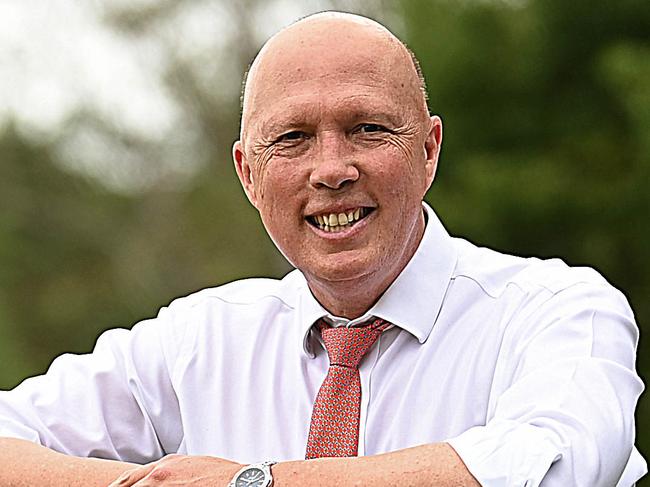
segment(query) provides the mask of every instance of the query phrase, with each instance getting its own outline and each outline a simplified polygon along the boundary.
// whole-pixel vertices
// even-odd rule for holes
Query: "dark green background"
[[[644,379],[650,371],[647,350],[650,345],[650,260],[648,251],[650,190],[650,1],[546,0],[527,1],[416,0],[400,2],[333,3],[338,7],[375,16],[399,34],[418,55],[428,83],[431,111],[442,115],[445,130],[442,157],[435,184],[427,197],[451,232],[487,246],[515,254],[562,258],[570,264],[594,266],[629,297],[641,330],[637,367]],[[241,192],[230,159],[230,143],[238,137],[238,77],[216,73],[214,84],[199,82],[193,65],[170,48],[170,67],[164,78],[170,94],[182,106],[204,160],[187,180],[168,179],[135,191],[117,191],[66,165],[58,148],[62,140],[80,126],[91,126],[115,144],[140,154],[155,173],[157,160],[151,142],[121,131],[92,110],[82,110],[53,137],[39,138],[9,119],[0,129],[0,388],[11,388],[27,376],[42,372],[58,353],[90,351],[99,332],[117,326],[129,327],[179,295],[246,276],[282,276],[288,269]],[[229,10],[240,33],[219,52],[203,54],[206,60],[230,73],[242,73],[259,44],[251,13],[265,5],[251,0]],[[125,40],[154,32],[158,21],[178,14],[189,2],[160,2],[145,9],[106,10],[104,21]],[[637,442],[642,452],[649,452],[650,404],[643,396],[637,414]],[[313,2],[313,12],[331,6],[323,2]]]

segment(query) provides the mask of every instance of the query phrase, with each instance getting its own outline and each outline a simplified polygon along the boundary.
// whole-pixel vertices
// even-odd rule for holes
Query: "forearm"
[[[88,458],[82,458],[65,455],[28,441],[10,438],[0,438],[0,485],[17,487],[38,485],[44,487],[64,486],[68,487],[85,486],[100,486],[104,487],[126,470],[133,468],[135,465],[129,463]]]
[[[369,485],[380,487],[403,486],[434,486],[438,487],[453,486],[474,487],[480,485],[469,472],[452,447],[445,443],[434,443],[378,455],[346,458],[328,458],[305,461],[285,462],[273,466],[274,486],[281,487],[299,485],[318,485],[322,487],[335,486],[344,487],[348,486]]]

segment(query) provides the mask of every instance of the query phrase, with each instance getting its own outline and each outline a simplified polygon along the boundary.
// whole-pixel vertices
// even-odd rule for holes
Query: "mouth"
[[[364,207],[357,207],[343,212],[331,213],[326,213],[309,216],[305,219],[312,225],[325,232],[334,233],[340,232],[350,228],[357,224],[375,210],[374,208]]]

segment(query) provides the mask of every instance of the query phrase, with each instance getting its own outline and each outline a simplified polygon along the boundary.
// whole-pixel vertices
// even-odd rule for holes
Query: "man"
[[[238,176],[250,201],[258,210],[269,235],[296,269],[282,280],[247,280],[204,291],[174,302],[155,319],[101,336],[91,356],[58,358],[45,376],[29,380],[0,397],[1,485],[229,485],[276,485],[477,485],[630,486],[645,472],[645,463],[634,447],[634,406],[643,386],[634,370],[637,330],[625,299],[591,269],[570,269],[561,262],[509,257],[448,236],[432,210],[421,202],[435,175],[442,138],[441,118],[429,115],[417,64],[402,43],[376,22],[347,14],[326,13],[309,17],[278,33],[264,46],[250,69],[244,93],[241,138],[232,148]]]

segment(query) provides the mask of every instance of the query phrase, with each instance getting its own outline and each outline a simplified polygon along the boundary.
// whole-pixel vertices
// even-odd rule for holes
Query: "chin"
[[[338,254],[330,255],[328,259],[316,262],[312,262],[311,265],[306,265],[301,268],[299,267],[304,274],[314,279],[325,281],[343,283],[347,281],[355,281],[361,279],[370,274],[369,270],[377,267],[366,260],[357,258],[349,259],[343,258]]]

